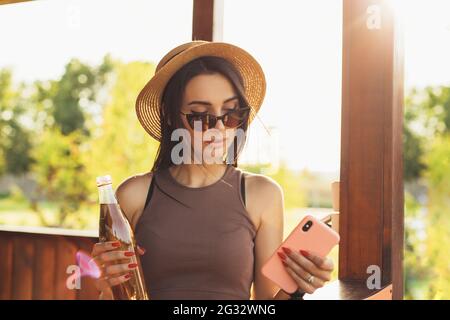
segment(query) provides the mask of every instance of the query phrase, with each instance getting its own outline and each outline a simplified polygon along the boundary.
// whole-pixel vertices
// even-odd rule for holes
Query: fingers
[[[102,291],[106,291],[110,289],[110,286],[107,280],[107,278],[100,278],[95,281],[95,285],[97,289],[97,290]]]
[[[131,277],[130,271],[138,267],[136,263],[131,263],[134,255],[134,252],[130,251],[119,251],[121,244],[119,241],[108,241],[110,242],[96,243],[94,246],[91,254],[92,258],[91,262],[95,262],[102,270],[102,276],[95,281],[97,289],[101,291],[106,291],[111,287],[128,281]],[[142,248],[138,247],[139,254],[141,255],[146,251]]]
[[[129,273],[123,275],[114,277],[110,277],[106,279],[107,284],[111,287],[118,285],[127,281],[130,280],[131,276],[131,274]]]
[[[331,277],[331,271],[323,270],[318,267],[310,260],[301,254],[286,247],[282,247],[285,256],[289,257],[299,267],[300,267],[308,273],[319,279],[324,282],[330,281]]]
[[[107,251],[109,252],[105,252],[98,256],[98,259],[103,262],[112,262],[118,260],[123,260],[128,261],[134,256],[134,252],[130,251]]]
[[[304,251],[302,249],[301,253],[302,255],[311,261],[319,268],[326,271],[333,271],[334,267],[333,260],[327,257],[323,258],[319,256],[315,255],[310,252]]]
[[[144,255],[146,250],[138,245],[137,246],[137,250],[139,255]]]
[[[108,277],[119,274],[120,273],[128,272],[136,268],[137,268],[138,265],[135,263],[126,263],[122,264],[116,264],[108,266],[103,270],[105,270],[104,274]]]
[[[119,241],[108,241],[110,242],[96,243],[94,246],[91,255],[94,257],[104,252],[113,250],[117,249],[121,245]]]
[[[316,289],[317,288],[308,283],[303,279],[295,272],[288,266],[286,269],[289,274],[294,280],[297,284],[299,289],[300,290],[306,293],[311,294],[315,292]]]
[[[301,279],[307,284],[311,286],[315,289],[323,287],[325,285],[325,281],[324,281],[320,278],[314,276],[310,273],[305,270],[290,258],[286,257],[284,261],[286,267],[292,271]],[[312,275],[313,277],[312,282],[307,281],[309,280]]]
[[[92,258],[89,263],[95,263],[99,269],[101,269],[103,274],[105,273],[104,269],[112,265],[128,264],[136,261],[132,261],[132,257],[134,256],[134,253],[129,251],[107,251]]]

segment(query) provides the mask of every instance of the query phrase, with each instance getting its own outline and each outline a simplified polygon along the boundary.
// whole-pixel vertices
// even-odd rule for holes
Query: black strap
[[[144,211],[145,209],[149,203],[153,194],[154,184],[154,173],[151,178],[151,181],[147,195],[144,207]]]
[[[148,205],[150,201],[153,194],[154,184],[155,179],[154,178],[154,174],[151,179],[151,181],[147,195],[144,207],[144,211]],[[245,190],[245,177],[244,173],[242,173],[241,178],[241,193],[244,204],[245,205],[246,205]]]
[[[245,205],[246,205],[245,192],[245,176],[243,172],[241,175],[241,193],[244,204]]]

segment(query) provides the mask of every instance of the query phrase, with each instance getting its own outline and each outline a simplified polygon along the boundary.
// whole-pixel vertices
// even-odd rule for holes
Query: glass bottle
[[[99,233],[99,238],[100,242],[115,241],[119,241],[121,245],[117,250],[134,252],[134,254],[130,259],[130,263],[136,263],[139,267],[125,272],[131,274],[131,278],[127,281],[111,287],[113,294],[115,300],[148,300],[148,294],[145,285],[144,277],[140,260],[136,249],[136,243],[133,231],[127,218],[123,213],[115,196],[112,186],[112,180],[110,175],[96,177],[96,180],[99,193],[100,212]],[[120,260],[113,263],[121,264]]]

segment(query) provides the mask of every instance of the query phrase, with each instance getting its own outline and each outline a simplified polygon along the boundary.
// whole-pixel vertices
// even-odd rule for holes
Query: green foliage
[[[18,175],[27,172],[32,162],[30,155],[31,143],[30,131],[23,123],[27,115],[27,105],[23,96],[23,87],[14,88],[12,81],[12,74],[9,69],[0,70],[0,174],[7,173]]]
[[[67,65],[64,73],[60,80],[55,83],[57,88],[53,88],[54,96],[52,96],[53,104],[53,116],[56,124],[60,129],[63,134],[68,134],[76,130],[80,131],[87,134],[88,130],[85,125],[85,114],[83,107],[87,107],[96,101],[96,96],[102,86],[106,85],[107,79],[107,75],[112,71],[112,61],[109,56],[106,56],[102,64],[97,68],[82,63],[77,59],[72,59]]]
[[[430,280],[430,269],[425,250],[426,250],[425,239],[423,239],[424,233],[424,222],[421,213],[421,205],[409,192],[405,192],[405,233],[404,256],[405,299],[425,299],[424,289]]]
[[[428,87],[422,90],[414,89],[408,94],[405,100],[404,135],[404,177],[406,181],[411,181],[420,177],[427,166],[422,159],[423,154],[426,153],[426,146],[429,140],[435,136],[441,134],[450,133],[450,87]]]
[[[93,137],[84,146],[84,161],[87,165],[89,180],[89,193],[92,201],[97,201],[97,191],[95,181],[96,176],[107,174],[111,175],[115,186],[128,177],[135,174],[149,171],[153,165],[153,161],[157,151],[158,143],[148,135],[138,122],[135,111],[135,103],[137,95],[154,72],[154,65],[137,62],[126,64],[115,62],[115,80],[110,92],[110,102],[104,107],[102,117],[103,121],[99,126],[92,129]]]
[[[57,204],[59,208],[59,216],[57,222],[57,226],[65,226],[65,221],[68,215],[78,210],[81,204],[86,200],[87,188],[87,179],[85,170],[85,166],[82,162],[82,158],[79,145],[83,134],[79,131],[74,131],[67,135],[62,134],[57,127],[45,131],[37,140],[38,148],[33,149],[33,156],[36,161],[32,169],[40,192],[45,195],[47,199]],[[50,223],[46,222],[47,226]]]
[[[426,242],[427,246],[426,256],[428,257],[430,269],[432,270],[427,298],[438,299],[450,299],[450,251],[447,246],[450,242],[450,134],[446,134],[441,136],[436,137],[432,144],[429,152],[425,155],[424,159],[428,169],[425,174],[429,187],[428,197],[427,236]]]
[[[307,204],[306,182],[308,177],[308,173],[304,171],[300,172],[295,172],[291,170],[283,163],[281,164],[276,172],[272,172],[268,170],[267,166],[260,166],[256,165],[252,166],[240,166],[244,169],[250,172],[261,174],[265,174],[275,180],[282,188],[284,192],[284,196],[285,208],[288,210],[294,208],[305,207]]]
[[[450,281],[448,277],[450,273],[450,254],[446,246],[450,241],[450,137],[450,87],[428,87],[422,90],[414,89],[406,98],[406,105],[404,133],[404,157],[405,181],[423,180],[427,188],[427,199],[424,207],[406,191],[405,206],[406,217],[405,226],[405,258],[404,262],[406,279],[405,298],[414,299],[448,299],[450,295]]]

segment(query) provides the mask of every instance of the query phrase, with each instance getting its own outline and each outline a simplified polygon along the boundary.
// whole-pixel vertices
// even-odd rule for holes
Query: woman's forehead
[[[229,80],[223,76],[219,74],[212,74],[208,75],[200,75],[193,78],[187,83],[184,93],[184,99],[187,104],[192,100],[201,100],[208,101],[212,103],[222,103],[226,100],[236,96],[235,90]]]

